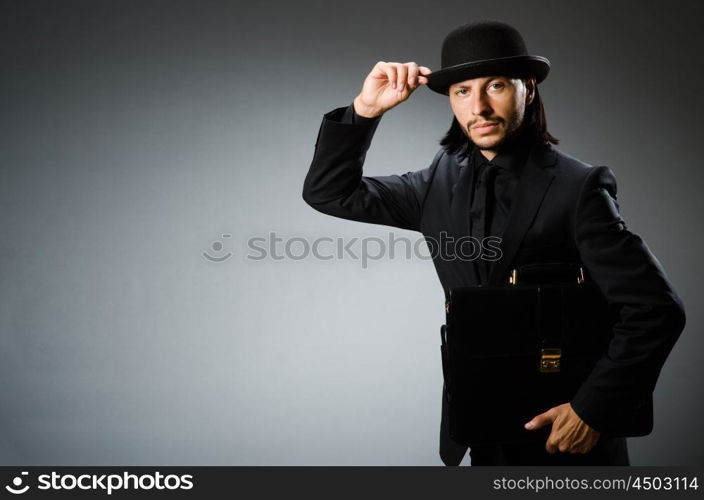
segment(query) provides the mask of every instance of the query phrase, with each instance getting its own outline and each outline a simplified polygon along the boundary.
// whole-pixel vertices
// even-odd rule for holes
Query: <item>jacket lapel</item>
[[[556,151],[549,145],[538,145],[533,146],[516,189],[516,194],[512,203],[506,227],[501,241],[502,257],[492,267],[489,278],[489,284],[494,285],[505,284],[504,280],[527,231],[536,215],[547,190],[555,176],[547,167],[555,164],[557,159]]]

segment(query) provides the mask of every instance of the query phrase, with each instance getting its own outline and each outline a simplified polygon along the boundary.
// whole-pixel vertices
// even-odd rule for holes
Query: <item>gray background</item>
[[[387,237],[391,228],[334,219],[315,212],[302,201],[301,192],[322,114],[350,102],[376,60],[413,61],[438,69],[440,43],[447,32],[462,22],[491,17],[514,23],[523,33],[531,52],[549,57],[553,70],[541,87],[552,133],[562,139],[560,149],[587,162],[609,165],[617,175],[622,215],[659,258],[686,304],[689,324],[663,370],[655,396],[656,426],[651,436],[630,440],[633,464],[702,465],[702,381],[701,234],[702,40],[698,2],[570,2],[558,1],[322,2],[230,2],[202,1],[72,2],[2,1],[0,37],[0,464],[341,465],[437,465],[441,388],[438,329],[443,320],[442,290],[429,260],[383,257],[364,268],[354,259],[247,260],[250,237]],[[364,169],[369,176],[426,168],[452,118],[446,99],[423,88],[383,118]],[[416,240],[419,234],[394,230],[393,235]],[[232,256],[217,264],[204,254]]]

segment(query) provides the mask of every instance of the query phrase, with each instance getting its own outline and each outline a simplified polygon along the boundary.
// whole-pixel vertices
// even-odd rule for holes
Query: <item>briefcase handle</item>
[[[574,263],[556,262],[542,263],[528,264],[514,268],[510,272],[508,282],[509,285],[528,284],[542,284],[552,282],[573,283],[582,284],[588,281],[588,275],[583,266]],[[447,316],[450,312],[450,301],[449,296],[446,296],[445,303],[445,313]]]
[[[553,262],[541,263],[529,264],[513,268],[510,272],[508,282],[509,285],[518,285],[519,281],[522,283],[536,284],[550,282],[574,283],[581,284],[587,281],[587,274],[583,266],[573,263]]]

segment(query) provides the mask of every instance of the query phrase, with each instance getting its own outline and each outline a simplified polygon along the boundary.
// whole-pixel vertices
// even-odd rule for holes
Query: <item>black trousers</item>
[[[630,465],[625,438],[608,438],[604,437],[599,439],[597,443],[588,454],[574,454],[558,452],[554,454],[550,454],[546,451],[544,442],[538,442],[533,444],[493,445],[478,445],[470,447],[471,466],[494,465],[520,466],[525,465],[558,466],[591,466],[602,465],[623,466]]]

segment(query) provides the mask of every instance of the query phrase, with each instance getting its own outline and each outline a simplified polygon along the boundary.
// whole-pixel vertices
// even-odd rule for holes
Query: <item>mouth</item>
[[[499,123],[497,122],[481,122],[472,126],[471,129],[476,131],[480,133],[487,133],[492,132],[498,127]]]

